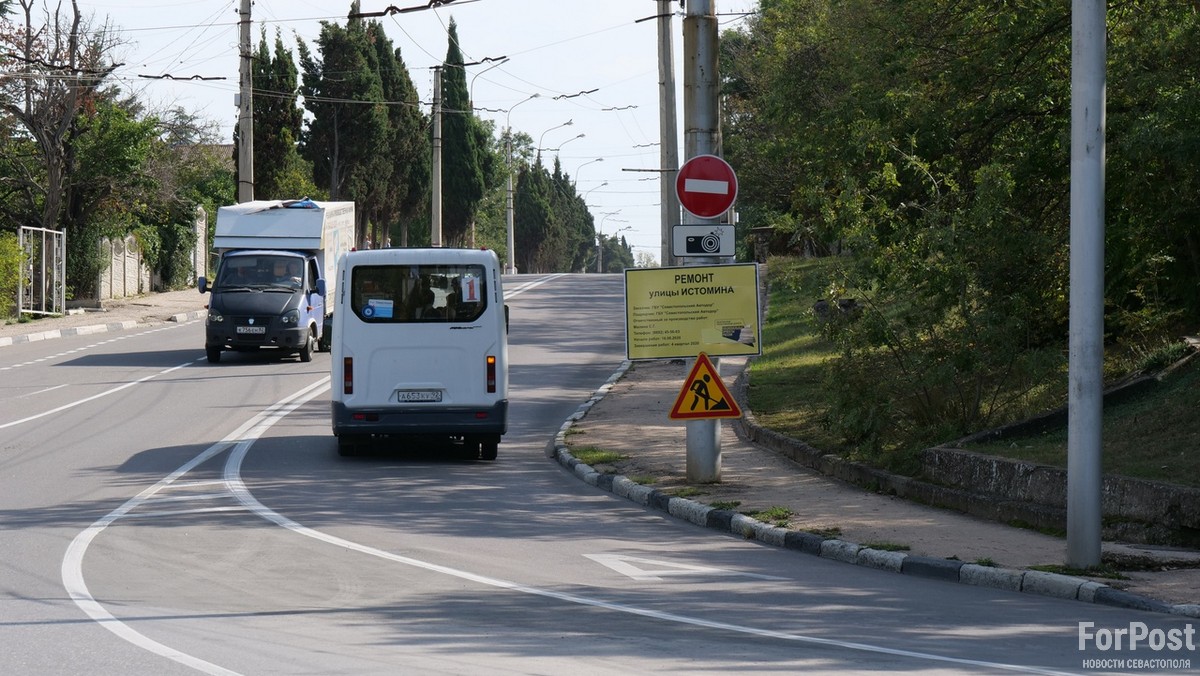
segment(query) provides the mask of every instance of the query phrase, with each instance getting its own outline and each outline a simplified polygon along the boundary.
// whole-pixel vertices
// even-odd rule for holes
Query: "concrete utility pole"
[[[721,143],[718,98],[719,91],[718,60],[718,29],[715,10],[715,0],[687,0],[684,23],[684,103],[685,153],[688,159],[704,154],[720,155]],[[716,419],[687,420],[686,476],[689,482],[706,483],[720,482],[721,475],[720,420]],[[687,258],[687,265],[709,265],[726,262],[723,258],[705,257]],[[719,222],[719,218],[703,219],[685,213],[684,224],[700,225]],[[714,368],[720,369],[718,359],[712,359]]]
[[[434,70],[433,116],[432,171],[431,181],[432,193],[431,246],[440,248],[442,235],[442,68],[438,65]]]
[[[239,15],[239,44],[240,66],[239,73],[240,87],[238,99],[239,113],[238,132],[239,136],[238,159],[238,202],[246,202],[254,200],[254,166],[252,72],[251,29],[251,0],[241,0]]]
[[[660,260],[663,268],[676,264],[671,254],[671,228],[680,222],[680,208],[675,189],[675,182],[679,164],[677,135],[678,130],[673,51],[672,20],[672,0],[657,0],[658,8],[657,28],[658,32],[660,91],[660,168],[661,237]]]
[[[1106,84],[1106,6],[1104,0],[1072,0],[1072,97],[1070,182],[1070,282],[1067,531],[1067,566],[1086,569],[1101,564],[1102,486],[1103,344],[1104,228]]]

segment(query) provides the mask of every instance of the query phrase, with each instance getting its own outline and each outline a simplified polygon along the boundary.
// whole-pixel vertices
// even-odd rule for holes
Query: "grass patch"
[[[830,528],[816,529],[807,529],[804,531],[825,539],[839,539],[843,533],[839,527],[828,527]]]
[[[692,486],[684,486],[672,492],[675,497],[688,498],[706,494],[706,491]]]
[[[897,543],[885,542],[868,542],[863,544],[864,547],[876,550],[897,552],[898,551],[910,551],[911,547],[907,545]]]
[[[987,567],[998,567],[998,564],[992,559],[988,557],[976,559],[975,564],[976,565]]]
[[[793,513],[789,508],[780,506],[773,506],[764,510],[747,513],[748,516],[764,523],[769,523],[778,527],[786,527]]]
[[[1200,417],[1195,414],[1200,408],[1200,368],[1196,359],[1192,359],[1149,390],[1126,401],[1105,406],[1102,425],[1103,454],[1103,471],[1108,474],[1200,487],[1200,453],[1195,452],[1200,445]],[[1067,431],[1065,427],[1041,434],[970,445],[971,449],[990,454],[1063,468],[1067,465]]]
[[[589,447],[575,449],[571,449],[571,454],[583,463],[593,466],[600,464],[617,462],[628,458],[628,456],[616,452]]]
[[[742,502],[738,501],[717,501],[709,504],[712,508],[722,510],[732,510],[739,506]]]
[[[635,475],[627,477],[629,480],[640,485],[650,485],[658,482],[658,478],[657,477],[650,475]]]
[[[763,426],[821,448],[836,449],[840,444],[823,423],[826,410],[825,360],[837,355],[833,345],[821,338],[818,324],[812,310],[812,303],[823,294],[824,284],[818,280],[833,262],[828,259],[772,259],[768,268],[771,284],[769,311],[763,332],[763,355],[752,362],[748,397],[756,418]]]

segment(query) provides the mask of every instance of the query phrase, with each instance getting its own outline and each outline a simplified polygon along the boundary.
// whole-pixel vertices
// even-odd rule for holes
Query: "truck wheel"
[[[208,363],[219,363],[221,358],[221,351],[219,348],[207,347],[206,350],[206,355]]]
[[[310,329],[301,348],[299,355],[301,362],[311,362],[313,358],[313,353],[316,347],[316,340],[313,331]]]

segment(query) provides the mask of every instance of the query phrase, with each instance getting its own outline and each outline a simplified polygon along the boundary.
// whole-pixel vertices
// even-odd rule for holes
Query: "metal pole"
[[[512,167],[512,146],[511,113],[513,109],[522,103],[540,97],[540,93],[536,92],[527,98],[510,107],[506,114],[507,152],[507,185],[506,216],[506,243],[507,253],[504,274],[517,274],[517,269],[515,263],[514,206]]]
[[[434,67],[433,123],[432,192],[431,247],[441,247],[442,223],[442,67]]]
[[[678,263],[671,256],[671,228],[680,222],[680,208],[675,190],[675,182],[679,164],[678,151],[678,130],[673,51],[671,0],[658,0],[658,27],[660,94],[660,166],[662,170],[660,177],[661,233],[660,262],[665,267]]]
[[[1102,515],[1101,494],[1102,475],[1103,353],[1104,219],[1106,68],[1106,8],[1104,0],[1072,0],[1072,107],[1071,130],[1069,376],[1068,428],[1067,566],[1086,569],[1100,564]]]
[[[720,147],[720,136],[718,106],[719,77],[717,71],[717,40],[718,32],[715,10],[715,0],[687,0],[684,23],[684,103],[685,153],[689,159],[701,154],[718,154]],[[719,482],[721,477],[721,463],[720,422],[717,418],[686,421],[686,473],[688,482],[705,483]],[[722,261],[718,258],[697,257],[689,258],[686,265],[706,265]],[[684,220],[687,224],[717,223],[719,219],[701,219],[686,213]],[[719,360],[713,359],[713,366],[719,371]]]
[[[242,0],[239,15],[240,88],[239,103],[238,196],[239,202],[246,202],[254,200],[254,164],[252,75],[251,32],[251,0]]]

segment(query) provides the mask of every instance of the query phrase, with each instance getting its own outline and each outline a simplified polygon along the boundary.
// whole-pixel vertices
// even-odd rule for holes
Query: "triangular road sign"
[[[716,368],[705,353],[700,353],[677,398],[669,414],[670,419],[738,418],[742,415],[740,408],[720,378]]]

